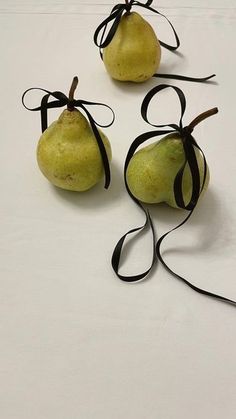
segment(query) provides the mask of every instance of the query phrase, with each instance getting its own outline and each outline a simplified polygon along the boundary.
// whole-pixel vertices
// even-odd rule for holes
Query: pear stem
[[[129,1],[130,0],[125,0],[126,5],[128,5]]]
[[[194,129],[194,127],[207,118],[214,115],[218,113],[218,108],[216,107],[202,113],[195,118],[188,126],[189,128]]]
[[[78,85],[78,78],[76,75],[73,79],[70,89],[68,98],[71,103],[74,99],[74,93]],[[67,107],[68,110],[70,111],[74,110],[74,106],[70,104],[68,104]]]

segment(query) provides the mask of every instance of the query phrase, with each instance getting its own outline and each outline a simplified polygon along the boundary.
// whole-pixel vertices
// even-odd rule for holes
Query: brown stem
[[[202,113],[195,118],[188,126],[189,128],[194,129],[194,127],[207,118],[216,114],[217,112],[218,114],[218,107],[217,109],[216,107]]]
[[[70,89],[68,98],[71,103],[74,99],[74,93],[77,87],[78,83],[78,78],[76,75],[73,79]],[[67,109],[71,111],[74,109],[74,106],[69,104],[68,103]]]
[[[126,5],[128,5],[129,0],[125,0]]]

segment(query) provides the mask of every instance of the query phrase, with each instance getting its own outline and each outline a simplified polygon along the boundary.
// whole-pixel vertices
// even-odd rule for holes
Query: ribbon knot
[[[188,125],[184,127],[179,130],[182,140],[188,139],[190,138],[193,131],[193,127],[192,127]]]
[[[71,100],[67,98],[67,104],[66,102],[67,106],[67,109],[71,111],[77,106],[80,106],[75,102],[79,102],[74,100],[75,99]]]
[[[124,5],[124,9],[129,13],[131,9],[134,2],[134,0],[130,0],[129,2]],[[121,6],[123,6],[122,4]]]

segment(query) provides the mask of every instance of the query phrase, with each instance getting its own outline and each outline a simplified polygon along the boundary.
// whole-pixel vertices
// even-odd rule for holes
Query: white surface
[[[4,419],[209,419],[234,419],[236,410],[235,387],[236,382],[235,335],[236,308],[199,295],[172,277],[159,265],[148,281],[133,286],[117,280],[110,266],[110,257],[115,244],[123,233],[143,220],[143,216],[125,192],[122,177],[123,162],[129,145],[137,135],[150,128],[141,120],[140,105],[146,92],[159,81],[154,80],[141,85],[120,85],[109,80],[92,39],[94,30],[110,9],[111,0],[100,4],[95,0],[88,3],[77,1],[4,1],[0,0],[1,97],[0,186],[1,190],[0,279],[0,416]],[[185,119],[186,124],[209,107],[218,106],[220,113],[201,124],[195,131],[195,137],[206,153],[211,171],[211,187],[189,223],[165,242],[166,257],[173,268],[201,287],[236,299],[235,260],[236,241],[235,138],[235,34],[236,14],[234,1],[188,1],[170,1],[160,4],[159,10],[170,15],[180,37],[182,58],[164,50],[161,71],[201,76],[216,72],[218,85],[201,85],[172,81],[186,92],[188,107]],[[40,134],[40,114],[27,112],[21,105],[21,94],[29,87],[36,86],[67,92],[72,78],[77,73],[80,80],[77,96],[88,100],[103,101],[112,106],[116,113],[116,123],[106,131],[113,146],[113,182],[109,191],[104,190],[102,184],[83,195],[57,190],[46,181],[38,170],[35,155],[37,140]],[[175,94],[167,93],[157,105],[156,118],[161,122],[177,121],[179,110]],[[152,210],[159,233],[164,232],[181,219],[182,213],[162,206]],[[131,252],[126,271],[137,272],[147,265],[150,247],[147,238]],[[163,41],[171,38],[166,23],[151,15],[149,19]],[[48,112],[50,121],[56,118],[60,110]],[[32,97],[32,104],[38,105],[39,98]]]

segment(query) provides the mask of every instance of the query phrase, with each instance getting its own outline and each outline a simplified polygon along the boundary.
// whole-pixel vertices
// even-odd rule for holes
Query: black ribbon
[[[102,48],[105,48],[110,43],[114,36],[116,32],[123,14],[125,13],[129,13],[133,6],[138,6],[151,11],[165,18],[171,27],[175,37],[176,45],[172,46],[159,40],[160,45],[169,50],[174,51],[179,47],[180,43],[178,36],[172,24],[167,17],[163,14],[154,9],[151,5],[153,2],[153,0],[148,0],[145,4],[135,0],[131,0],[127,3],[120,3],[114,6],[109,16],[99,25],[94,34],[94,42],[99,48],[101,57],[102,59]],[[108,24],[113,22],[107,34],[106,33]],[[99,36],[101,32],[100,41]]]
[[[203,83],[208,81],[215,77],[216,75],[217,74],[213,74],[209,76],[203,77],[198,77],[186,76],[174,74],[167,74],[155,73],[152,77],[168,79],[172,79],[184,81],[197,82]]]
[[[138,6],[149,10],[165,18],[171,27],[173,31],[177,45],[173,46],[169,45],[159,40],[160,45],[169,50],[174,51],[178,49],[180,42],[177,34],[172,24],[165,15],[162,14],[150,6],[153,2],[153,0],[149,0],[144,4],[135,0],[131,0],[127,3],[120,3],[114,6],[109,16],[99,25],[94,34],[94,41],[95,45],[99,47],[100,55],[103,60],[102,49],[109,45],[113,38],[116,32],[123,14],[125,13],[129,13],[133,6]],[[185,76],[173,74],[165,74],[155,73],[152,77],[181,80],[183,81],[200,82],[205,82],[215,77],[215,74],[206,77],[196,78],[198,77]],[[106,34],[108,25],[113,22],[107,34]],[[101,32],[100,41],[99,36]]]
[[[51,92],[47,90],[40,88],[30,88],[25,91],[22,97],[22,103],[24,107],[28,110],[33,111],[41,111],[41,127],[43,132],[47,129],[48,125],[48,120],[47,113],[48,109],[55,108],[59,108],[67,105],[68,110],[73,110],[74,107],[82,109],[86,115],[90,123],[91,128],[95,136],[99,149],[102,159],[104,169],[105,177],[105,183],[104,187],[107,189],[109,186],[111,178],[109,162],[105,147],[104,145],[97,126],[102,127],[102,128],[111,126],[115,119],[115,115],[112,109],[107,105],[103,103],[87,101],[79,99],[80,100],[71,100],[63,93],[59,91]],[[108,108],[112,113],[112,121],[108,124],[104,125],[100,124],[93,118],[91,114],[88,110],[85,105],[92,106],[102,106]],[[41,105],[35,108],[30,108],[25,105],[24,100],[25,96],[28,92],[33,90],[39,90],[47,94],[43,97],[41,101]],[[50,102],[49,101],[50,96],[56,99]]]
[[[124,175],[125,185],[128,193],[133,200],[141,209],[145,215],[145,223],[140,227],[131,230],[121,237],[114,249],[111,262],[116,275],[122,280],[128,282],[136,282],[146,277],[152,269],[155,263],[159,260],[165,268],[174,276],[181,280],[187,285],[197,292],[235,305],[235,301],[229,299],[214,293],[207,291],[196,286],[172,270],[163,259],[161,252],[161,245],[165,237],[185,224],[192,214],[197,204],[206,181],[207,165],[205,155],[193,137],[192,132],[195,125],[204,119],[203,114],[198,117],[187,126],[184,127],[182,121],[186,107],[186,100],[184,94],[181,89],[175,86],[167,85],[163,84],[155,87],[145,96],[141,108],[141,114],[144,120],[151,125],[158,128],[170,127],[170,129],[160,129],[143,133],[134,140],[130,147],[125,161],[124,170]],[[146,141],[154,137],[165,135],[172,133],[178,133],[182,141],[185,154],[185,160],[182,166],[179,170],[174,181],[174,194],[176,203],[178,207],[185,209],[189,212],[186,218],[178,225],[166,233],[156,242],[154,226],[149,212],[132,193],[129,189],[126,176],[129,163],[137,148]],[[119,273],[120,260],[125,239],[129,235],[133,233],[144,231],[146,229],[151,229],[153,248],[151,265],[141,274],[126,276]],[[149,122],[147,114],[149,104],[154,95],[166,88],[172,88],[177,94],[180,102],[181,110],[181,114],[179,124],[174,124],[156,125]],[[183,195],[182,182],[184,171],[187,164],[189,165],[192,181],[192,191],[190,201],[185,204]],[[200,180],[200,174],[194,147],[199,150],[203,158],[204,171],[203,175],[202,186]],[[214,108],[212,114],[216,113],[218,109]]]

